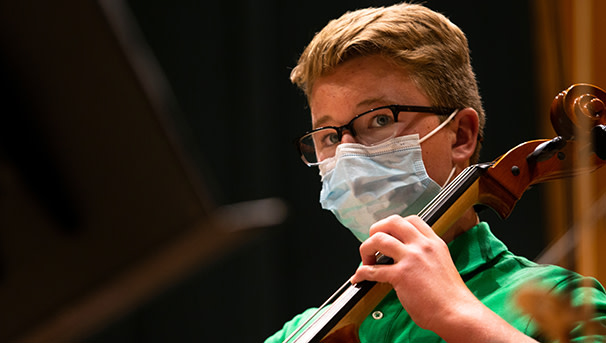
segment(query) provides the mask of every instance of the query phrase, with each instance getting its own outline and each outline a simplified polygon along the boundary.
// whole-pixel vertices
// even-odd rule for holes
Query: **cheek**
[[[434,137],[422,144],[422,154],[425,167],[429,176],[440,185],[443,185],[451,171],[453,165],[450,147],[446,139],[438,139],[439,135],[437,133],[434,141]]]
[[[440,169],[439,162],[439,158],[437,158],[438,153],[432,150],[434,149],[422,149],[423,155],[423,161],[427,172],[430,178],[437,182],[437,183],[441,185],[441,173],[439,173]]]

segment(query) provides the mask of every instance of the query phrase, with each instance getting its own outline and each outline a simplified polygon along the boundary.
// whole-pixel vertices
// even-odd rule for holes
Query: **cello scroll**
[[[551,113],[552,123],[559,136],[553,139],[534,140],[522,143],[492,162],[474,165],[466,168],[419,213],[419,217],[432,227],[437,234],[443,235],[458,218],[470,207],[479,204],[490,207],[502,217],[507,217],[528,187],[543,182],[593,171],[606,163],[606,115],[606,92],[594,86],[588,85],[574,85],[561,93],[553,100]],[[387,294],[391,289],[391,285],[365,281],[359,284],[350,285],[338,296],[326,310],[308,323],[308,327],[301,327],[283,342],[307,343],[312,342],[332,343],[337,342],[356,342],[359,326],[372,310]],[[592,125],[590,130],[596,138],[590,163],[579,169],[576,154],[580,144],[574,139],[577,126]]]
[[[572,139],[575,135],[575,130],[586,128],[592,129],[592,128],[606,125],[606,92],[600,88],[589,84],[576,84],[571,86],[557,95],[551,105],[550,114],[551,123],[557,134],[565,139]]]

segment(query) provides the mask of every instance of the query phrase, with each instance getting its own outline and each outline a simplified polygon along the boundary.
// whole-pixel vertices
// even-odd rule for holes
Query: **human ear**
[[[469,108],[460,109],[453,121],[453,125],[451,127],[455,132],[455,139],[452,148],[452,159],[455,164],[465,163],[467,165],[476,148],[479,129],[479,118],[477,113],[473,108]]]

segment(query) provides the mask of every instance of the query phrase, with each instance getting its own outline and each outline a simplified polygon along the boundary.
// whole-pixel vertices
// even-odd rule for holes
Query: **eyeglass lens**
[[[357,143],[368,145],[373,145],[394,137],[399,131],[401,126],[397,124],[391,109],[387,108],[381,108],[365,113],[357,117],[348,124],[341,128],[331,127],[321,128],[306,135],[300,139],[299,145],[304,161],[309,164],[314,164],[326,159],[334,156],[337,147],[341,142],[343,134],[350,134],[355,137]]]

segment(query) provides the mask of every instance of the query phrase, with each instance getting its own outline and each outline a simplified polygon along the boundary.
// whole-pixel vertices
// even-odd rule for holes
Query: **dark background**
[[[320,184],[316,169],[307,167],[300,161],[291,142],[294,137],[311,127],[304,95],[289,82],[289,73],[306,44],[328,21],[351,9],[392,4],[386,1],[234,1],[228,2],[129,0],[127,5],[166,78],[179,106],[172,117],[185,151],[194,162],[196,174],[209,189],[210,197],[218,205],[278,196],[288,205],[289,215],[283,224],[262,230],[238,249],[207,265],[158,296],[85,339],[89,342],[258,342],[279,329],[284,322],[308,307],[319,305],[352,274],[359,262],[358,241],[327,212],[322,210],[318,202]],[[536,113],[534,60],[531,4],[525,0],[514,0],[506,2],[429,0],[424,2],[429,7],[445,14],[467,34],[472,54],[472,63],[476,72],[487,115],[486,138],[481,160],[490,161],[521,142],[538,137],[535,119],[548,113]],[[540,188],[528,191],[510,218],[504,222],[490,212],[481,216],[490,221],[494,232],[516,253],[533,258],[545,247]]]
[[[222,204],[272,196],[284,198],[290,207],[290,216],[283,225],[269,229],[235,253],[221,260],[93,337],[91,341],[123,341],[160,342],[164,341],[247,342],[260,341],[280,328],[283,322],[308,307],[319,305],[352,273],[359,262],[356,239],[318,204],[320,185],[316,169],[302,165],[291,144],[292,138],[311,127],[304,97],[289,81],[289,73],[306,44],[328,21],[351,9],[392,4],[388,1],[241,1],[220,2],[140,0],[128,2],[147,40],[169,80],[184,116],[179,119],[191,133],[190,141],[201,154],[200,160],[210,172],[205,179],[213,187],[215,200]],[[445,14],[468,35],[473,61],[488,117],[482,160],[491,160],[520,142],[536,137],[531,19],[529,1],[519,0],[496,4],[484,1],[425,1],[426,6]],[[491,215],[494,231],[516,252],[533,258],[543,246],[539,210],[539,194],[531,191],[524,198],[518,209],[506,223]]]

